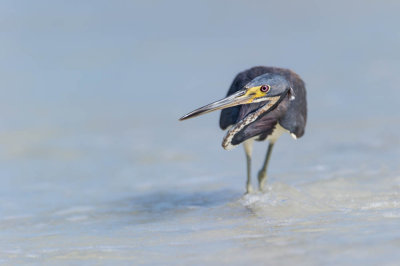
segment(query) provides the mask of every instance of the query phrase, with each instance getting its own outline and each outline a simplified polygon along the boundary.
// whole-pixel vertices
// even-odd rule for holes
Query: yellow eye
[[[265,93],[269,91],[270,90],[270,86],[268,85],[263,85],[260,87],[260,91]]]

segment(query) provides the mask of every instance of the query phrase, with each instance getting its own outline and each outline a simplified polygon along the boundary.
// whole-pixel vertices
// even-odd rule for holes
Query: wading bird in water
[[[284,132],[288,132],[295,139],[300,138],[304,133],[307,117],[306,91],[304,83],[298,75],[290,70],[281,68],[257,66],[241,72],[236,76],[231,85],[225,98],[197,109],[181,117],[180,120],[184,120],[217,110],[223,109],[220,116],[220,126],[222,130],[229,129],[223,140],[222,145],[224,149],[229,150],[242,143],[246,154],[247,164],[247,172],[246,193],[252,192],[251,181],[251,159],[253,140],[261,141],[268,140],[269,144],[266,156],[262,167],[258,173],[259,191],[263,190],[267,178],[266,171],[273,147],[276,141]]]

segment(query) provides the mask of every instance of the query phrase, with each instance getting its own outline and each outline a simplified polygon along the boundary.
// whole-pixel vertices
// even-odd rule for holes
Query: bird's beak
[[[224,109],[226,108],[249,103],[254,99],[254,95],[250,94],[245,89],[237,92],[225,98],[209,104],[205,106],[199,108],[183,116],[179,119],[180,121],[195,117],[204,114],[214,111]]]

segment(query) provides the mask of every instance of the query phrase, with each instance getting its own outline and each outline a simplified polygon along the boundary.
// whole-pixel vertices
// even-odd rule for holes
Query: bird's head
[[[180,120],[184,120],[217,110],[219,110],[239,105],[262,102],[272,103],[268,105],[272,108],[279,102],[290,92],[292,99],[294,98],[294,93],[290,86],[289,82],[282,76],[278,74],[266,73],[255,78],[245,85],[244,88],[222,99],[199,108],[181,117]]]

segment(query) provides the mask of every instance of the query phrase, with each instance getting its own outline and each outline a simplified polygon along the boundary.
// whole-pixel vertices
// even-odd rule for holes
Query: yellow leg
[[[248,140],[243,143],[243,144],[246,155],[247,167],[247,173],[246,190],[246,194],[250,193],[253,191],[251,183],[251,160],[252,154],[253,140]]]
[[[263,166],[258,173],[259,190],[262,191],[264,190],[264,187],[267,180],[267,169],[268,165],[271,155],[274,144],[274,142],[270,142],[268,148],[265,160]]]

